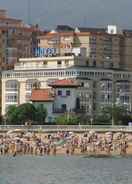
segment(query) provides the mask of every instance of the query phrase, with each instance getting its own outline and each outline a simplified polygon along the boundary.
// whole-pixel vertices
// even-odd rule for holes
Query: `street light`
[[[92,129],[93,123],[93,118],[92,117],[90,119],[91,127]]]

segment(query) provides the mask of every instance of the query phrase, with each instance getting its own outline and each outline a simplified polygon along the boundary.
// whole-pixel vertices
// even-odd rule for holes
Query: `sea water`
[[[114,158],[97,158],[78,156],[40,156],[15,156],[17,157],[6,156],[4,157],[0,156],[0,184],[132,184],[132,158],[112,157]]]

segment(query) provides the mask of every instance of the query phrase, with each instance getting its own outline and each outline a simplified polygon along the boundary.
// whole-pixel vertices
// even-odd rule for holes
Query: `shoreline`
[[[21,134],[20,132],[15,134],[3,134],[0,139],[0,155],[4,156],[4,155],[16,157],[17,155],[20,156],[28,155],[33,156],[43,156],[41,157],[48,156],[81,156],[91,158],[89,157],[98,158],[103,158],[108,157],[106,158],[115,157],[128,157],[132,156],[132,133],[127,133],[129,134],[119,132],[113,133],[109,132],[105,133],[98,133],[94,131],[90,131],[92,132],[78,133],[72,132],[68,132],[62,133],[62,132],[47,134],[49,133],[33,133],[29,132],[25,134]]]
[[[89,158],[132,158],[132,154],[121,155],[119,154],[113,154],[109,155],[105,154],[78,154],[68,155],[59,153],[55,155],[52,154],[48,155],[40,155],[24,154],[16,154],[15,156],[6,154],[7,155],[0,155],[0,158],[6,157],[6,158],[10,157],[8,158],[12,157],[10,158],[23,157],[37,157],[35,158],[39,157],[41,158],[50,157],[67,157],[65,158],[70,157],[70,158],[74,157]]]
[[[38,154],[25,153],[27,154],[19,153],[15,153],[15,156],[14,153],[10,153],[2,154],[0,155],[0,159],[2,155],[2,157],[15,157],[19,156],[19,157],[23,156],[22,157],[26,156],[39,157],[55,157],[59,156],[70,157],[74,156],[77,157],[92,158],[114,158],[119,157],[123,158],[132,157],[132,148],[131,146],[131,150],[127,151],[126,154],[124,154],[116,153],[112,152],[108,154],[107,152],[102,152],[90,153],[86,152],[82,153],[81,152],[77,150],[78,151],[74,150],[76,151],[72,154],[71,153],[67,154],[65,149],[62,150],[62,148],[60,151],[56,151],[56,154],[55,154],[52,152],[48,154],[42,154],[36,153]]]

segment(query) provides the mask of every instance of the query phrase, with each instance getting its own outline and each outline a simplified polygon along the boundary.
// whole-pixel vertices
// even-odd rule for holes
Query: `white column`
[[[19,89],[19,104],[22,104],[26,102],[26,85],[25,87],[26,83],[25,81],[20,81],[20,82],[19,86],[20,84]]]
[[[5,107],[6,109],[5,102],[5,82],[7,81],[3,80],[2,81],[2,115],[6,114],[5,113]]]

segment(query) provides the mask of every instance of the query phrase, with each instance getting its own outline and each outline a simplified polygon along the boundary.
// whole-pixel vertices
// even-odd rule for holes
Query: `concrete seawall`
[[[3,125],[1,126],[0,127],[0,133],[5,133],[9,131],[10,130],[15,130],[19,132],[19,130],[22,131],[27,131],[39,133],[44,133],[48,132],[51,133],[62,131],[60,132],[67,132],[65,131],[81,133],[86,132],[93,130],[97,132],[103,133],[108,132],[121,132],[132,133],[132,126],[100,126],[80,125],[68,125],[70,126],[64,125],[34,125],[30,126],[18,125]]]

